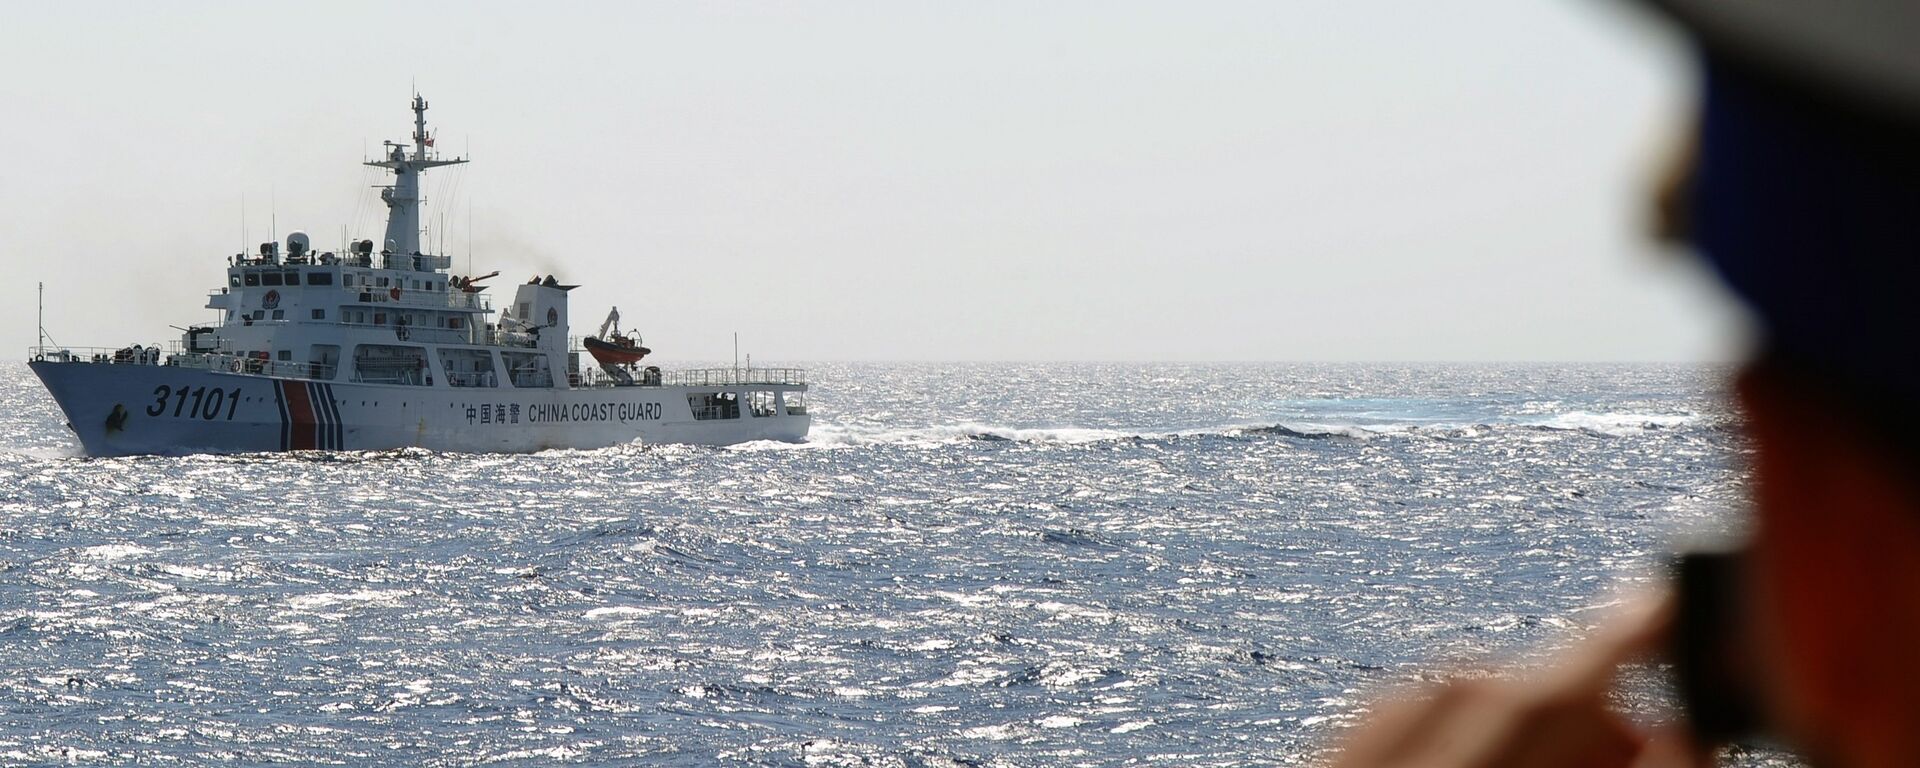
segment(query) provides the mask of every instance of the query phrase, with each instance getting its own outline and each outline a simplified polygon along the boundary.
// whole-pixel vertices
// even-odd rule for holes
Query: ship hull
[[[123,365],[45,360],[29,363],[61,408],[87,456],[323,450],[385,450],[411,447],[460,452],[527,452],[551,449],[592,449],[633,442],[723,445],[760,440],[801,441],[809,429],[811,417],[779,407],[735,407],[715,418],[696,419],[692,399],[731,394],[733,404],[747,403],[749,393],[799,389],[761,386],[649,386],[581,388],[453,388],[314,381],[156,365]]]

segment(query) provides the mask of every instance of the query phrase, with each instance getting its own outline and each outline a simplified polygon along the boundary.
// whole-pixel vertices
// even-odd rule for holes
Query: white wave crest
[[[1525,423],[1529,425],[1549,429],[1580,430],[1618,436],[1662,429],[1671,429],[1689,426],[1700,422],[1702,418],[1699,414],[1612,412],[1601,412],[1573,411]]]
[[[754,448],[834,448],[879,445],[939,445],[969,440],[1035,443],[1078,444],[1130,438],[1139,434],[1120,430],[1070,427],[1026,428],[966,422],[955,424],[900,428],[878,427],[852,427],[828,424],[815,426],[805,443],[792,444],[766,443],[747,444]]]
[[[81,557],[92,560],[108,562],[149,554],[153,550],[134,544],[119,543],[91,546],[80,550]]]
[[[64,446],[42,447],[11,447],[0,449],[0,453],[10,454],[34,460],[59,460],[85,458],[85,455],[78,444]]]
[[[406,597],[412,594],[410,590],[396,589],[385,590],[371,589],[363,589],[349,593],[327,592],[294,596],[288,599],[289,606],[296,611],[315,611],[319,609],[341,605],[363,605],[396,606]]]

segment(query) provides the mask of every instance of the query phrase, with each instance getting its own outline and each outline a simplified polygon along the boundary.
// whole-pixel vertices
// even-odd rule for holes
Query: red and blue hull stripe
[[[275,380],[274,393],[280,416],[280,450],[344,450],[344,431],[330,384],[318,382],[287,380]]]

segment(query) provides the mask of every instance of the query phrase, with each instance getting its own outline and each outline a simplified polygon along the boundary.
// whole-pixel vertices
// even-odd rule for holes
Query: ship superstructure
[[[385,143],[382,158],[366,163],[391,170],[394,182],[380,192],[389,212],[383,239],[353,241],[340,251],[318,252],[307,234],[296,231],[231,258],[224,285],[209,295],[206,307],[220,312],[216,324],[191,327],[165,351],[145,345],[105,349],[38,346],[30,350],[30,366],[55,398],[88,455],[421,447],[457,451],[513,451],[598,447],[634,441],[720,445],[755,440],[804,440],[809,426],[804,373],[796,369],[722,368],[670,371],[634,365],[638,358],[598,365],[569,334],[569,290],[550,275],[513,286],[510,301],[496,313],[479,278],[454,276],[448,255],[422,252],[420,178],[424,170],[467,162],[437,155],[426,126],[427,101],[415,96],[412,143]]]

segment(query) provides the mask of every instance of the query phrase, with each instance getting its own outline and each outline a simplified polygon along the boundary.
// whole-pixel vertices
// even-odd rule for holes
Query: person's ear
[[[1676,245],[1690,244],[1692,234],[1691,193],[1697,168],[1698,130],[1696,120],[1668,148],[1652,188],[1651,234],[1658,242]]]

